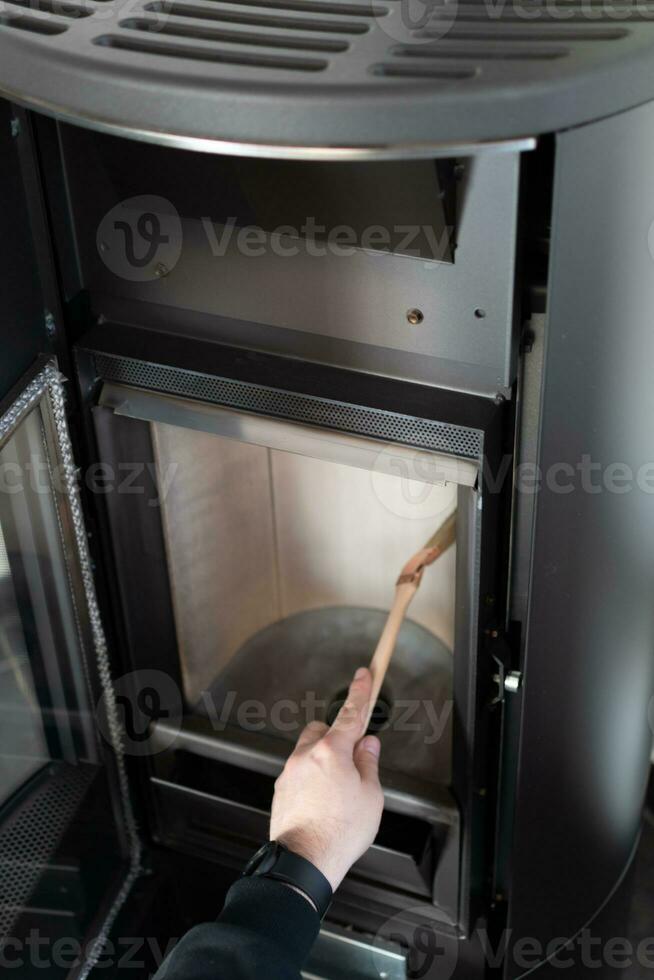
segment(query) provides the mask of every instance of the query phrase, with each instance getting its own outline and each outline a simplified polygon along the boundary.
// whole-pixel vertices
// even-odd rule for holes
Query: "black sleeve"
[[[183,937],[156,973],[154,980],[261,980],[299,980],[301,969],[318,935],[320,924],[318,914],[303,897],[278,881],[260,878],[242,878],[234,884],[228,893],[223,911],[216,922],[196,926]]]

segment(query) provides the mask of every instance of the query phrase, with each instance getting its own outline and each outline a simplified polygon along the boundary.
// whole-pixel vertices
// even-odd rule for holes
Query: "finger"
[[[363,782],[375,785],[379,785],[379,762],[381,750],[381,744],[379,739],[374,736],[367,736],[360,741],[356,747],[354,753],[354,761]]]
[[[339,712],[326,738],[330,740],[353,748],[364,734],[366,729],[373,682],[371,673],[366,667],[358,669],[350,686],[346,700]]]
[[[297,741],[295,750],[303,750],[313,745],[318,741],[329,731],[329,727],[324,723],[317,720],[313,720],[304,728]]]

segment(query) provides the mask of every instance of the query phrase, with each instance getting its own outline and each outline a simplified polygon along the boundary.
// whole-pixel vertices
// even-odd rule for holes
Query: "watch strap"
[[[333,896],[333,892],[330,884],[323,874],[308,860],[290,851],[283,845],[278,842],[270,842],[257,853],[244,871],[244,875],[264,877],[284,883],[303,893],[315,907],[321,919],[325,916]]]

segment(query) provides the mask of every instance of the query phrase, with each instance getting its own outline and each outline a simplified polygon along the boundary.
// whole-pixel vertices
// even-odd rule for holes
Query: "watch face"
[[[262,846],[252,858],[246,867],[244,872],[244,876],[263,875],[270,871],[277,864],[280,846],[275,842],[268,842]]]

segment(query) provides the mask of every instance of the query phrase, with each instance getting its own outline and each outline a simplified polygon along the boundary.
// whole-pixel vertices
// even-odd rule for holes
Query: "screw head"
[[[170,271],[167,266],[163,263],[159,263],[155,269],[155,273],[157,277],[161,279],[166,277],[169,275]]]
[[[422,311],[416,308],[413,308],[408,311],[406,315],[408,322],[412,325],[418,325],[422,323],[424,319],[424,315]]]

